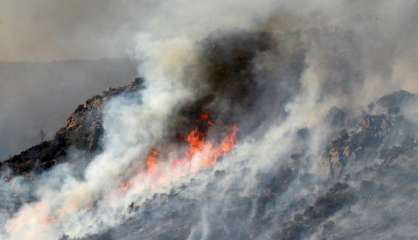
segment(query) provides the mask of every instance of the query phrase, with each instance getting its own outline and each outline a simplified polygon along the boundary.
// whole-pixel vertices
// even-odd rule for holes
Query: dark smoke
[[[304,68],[305,50],[302,46],[289,52],[286,44],[300,44],[300,35],[296,33],[290,36],[265,32],[252,32],[236,30],[229,32],[218,32],[199,42],[198,59],[198,66],[192,66],[191,71],[198,71],[198,78],[192,80],[204,86],[200,97],[197,101],[184,109],[191,109],[185,112],[197,112],[198,115],[204,112],[210,113],[216,122],[224,124],[239,123],[242,131],[254,131],[258,125],[279,113],[284,113],[284,105],[300,90],[300,78]],[[272,69],[264,63],[268,63],[277,67]]]
[[[0,236],[13,240],[36,235],[40,239],[186,239],[190,240],[225,239],[412,239],[417,238],[416,199],[418,139],[415,105],[417,96],[399,89],[414,90],[416,74],[410,66],[416,61],[416,30],[414,26],[417,2],[369,1],[315,1],[303,4],[299,1],[215,1],[202,5],[182,0],[162,3],[161,13],[152,17],[148,29],[138,35],[137,55],[141,58],[140,71],[145,80],[143,89],[139,92],[121,95],[110,100],[103,109],[103,151],[91,159],[84,159],[88,164],[82,169],[74,163],[59,165],[30,182],[24,177],[12,178],[10,183],[24,190],[14,191],[5,183],[5,196],[16,194],[19,202],[1,217],[5,223]],[[238,141],[233,150],[219,160],[215,166],[184,176],[169,166],[182,151],[185,133],[198,127],[211,140],[221,135],[230,124],[239,125]],[[164,159],[158,162],[168,174],[161,174],[156,181],[149,172],[147,155],[155,148],[164,151]],[[205,112],[216,127],[211,128],[198,120]],[[160,179],[171,181],[167,186],[154,186]],[[202,159],[202,154],[191,159],[191,165]],[[399,24],[405,24],[405,29],[399,28]],[[220,16],[216,19],[213,10]]]

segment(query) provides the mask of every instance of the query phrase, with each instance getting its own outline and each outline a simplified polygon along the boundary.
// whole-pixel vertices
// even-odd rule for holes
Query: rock
[[[89,153],[93,153],[99,149],[99,141],[103,133],[102,118],[102,106],[113,97],[125,92],[133,92],[143,88],[143,80],[137,77],[134,82],[126,86],[117,88],[111,88],[99,95],[92,97],[83,104],[78,106],[68,119],[65,126],[58,130],[53,140],[43,142],[5,161],[0,163],[0,169],[10,168],[13,174],[28,174],[32,172],[42,171],[48,169],[65,160],[68,149],[73,148],[85,151]]]

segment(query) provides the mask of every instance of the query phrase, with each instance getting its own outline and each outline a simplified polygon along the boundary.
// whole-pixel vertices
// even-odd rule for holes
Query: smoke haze
[[[368,239],[376,235],[377,227],[380,239],[409,238],[416,235],[407,231],[415,226],[406,224],[416,218],[416,212],[408,214],[399,207],[411,201],[402,171],[417,168],[406,159],[390,174],[385,171],[365,172],[381,163],[385,157],[359,150],[351,155],[344,150],[347,159],[357,158],[356,164],[343,168],[342,163],[330,162],[327,169],[320,165],[325,153],[338,154],[328,149],[327,142],[338,135],[327,119],[332,109],[347,109],[353,118],[378,111],[368,104],[389,93],[402,89],[417,93],[417,75],[414,69],[418,62],[418,1],[336,1],[316,0],[308,3],[301,1],[217,1],[199,3],[195,1],[177,0],[162,2],[147,17],[141,18],[141,27],[136,33],[134,55],[139,63],[139,73],[145,80],[145,89],[132,94],[123,94],[109,101],[104,109],[103,151],[91,159],[85,159],[89,166],[82,170],[75,164],[59,165],[30,183],[19,177],[11,179],[17,190],[5,187],[5,195],[15,194],[20,203],[16,209],[9,208],[0,217],[5,226],[0,231],[4,239],[29,239],[32,235],[39,239],[84,238],[103,233],[110,239],[128,239],[144,236],[175,210],[186,219],[178,229],[179,239],[275,239],[338,239],[335,234],[341,233],[344,239]],[[238,141],[232,152],[224,157],[213,169],[202,167],[205,159],[212,154],[213,146],[205,146],[188,160],[198,170],[185,174],[170,170],[182,152],[181,144],[171,142],[172,128],[188,129],[194,112],[211,113],[214,127],[204,136],[213,141],[231,124],[239,126]],[[406,136],[416,138],[416,132],[404,133],[409,129],[417,129],[415,115],[409,103],[400,110],[409,113],[397,132],[389,134],[384,146],[397,147]],[[380,115],[373,115],[359,127],[331,143],[347,142],[364,131],[384,129],[392,119],[386,119]],[[142,169],[150,166],[147,156],[154,146],[163,146],[164,159],[157,168],[164,173],[156,178]],[[361,135],[355,140],[379,144],[380,132],[368,138]],[[136,236],[126,230],[138,220]],[[163,201],[172,194],[186,201]],[[269,193],[262,190],[272,182],[276,184]],[[122,224],[125,228],[113,232],[106,232]],[[376,187],[368,181],[381,180]],[[389,231],[383,228],[392,222],[393,226]],[[153,212],[141,210],[150,205]],[[398,195],[387,194],[397,190]],[[377,129],[371,129],[376,121]],[[416,204],[409,203],[413,210]]]

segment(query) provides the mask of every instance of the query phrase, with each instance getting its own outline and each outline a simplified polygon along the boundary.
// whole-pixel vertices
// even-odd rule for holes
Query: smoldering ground
[[[153,238],[206,239],[320,239],[324,237],[334,239],[356,237],[366,239],[375,233],[385,240],[395,236],[406,239],[416,234],[402,229],[412,229],[414,213],[407,214],[398,207],[414,196],[404,195],[415,179],[403,177],[413,173],[414,159],[404,155],[400,165],[391,157],[383,165],[381,152],[386,146],[400,147],[392,141],[400,133],[417,127],[412,123],[396,125],[402,115],[372,115],[374,109],[362,107],[386,93],[404,87],[406,82],[412,83],[414,79],[398,81],[398,66],[415,60],[409,54],[415,47],[411,41],[396,38],[402,30],[387,22],[409,23],[414,21],[416,2],[341,2],[316,1],[301,8],[293,2],[262,1],[259,7],[269,14],[248,10],[217,19],[209,23],[204,18],[189,28],[184,22],[204,10],[192,2],[191,17],[168,18],[177,27],[175,32],[168,27],[140,34],[138,38],[138,54],[142,59],[141,72],[146,80],[146,89],[139,93],[114,99],[105,107],[103,152],[94,158],[80,177],[62,165],[42,177],[38,186],[35,181],[34,201],[29,200],[16,210],[11,210],[5,218],[4,237],[14,239],[36,235],[41,239],[79,238],[93,234],[111,239]],[[196,175],[178,179],[169,187],[150,194],[142,189],[149,184],[146,176],[139,175],[127,193],[116,198],[106,198],[125,178],[131,167],[144,162],[150,148],[169,135],[177,115],[192,119],[195,112],[207,111],[214,116],[215,124],[232,122],[242,127],[235,149],[213,168]],[[338,151],[346,146],[353,147],[360,142],[364,150],[348,152],[338,174],[322,175],[320,161],[329,146],[330,136],[339,136],[332,146]],[[331,107],[346,108],[358,113],[354,119],[366,116],[365,122],[350,130],[340,136],[326,118]],[[230,5],[242,9],[254,7],[253,3],[230,1]],[[155,14],[151,25],[164,25],[165,18]],[[208,5],[219,12],[224,12],[224,5],[216,1]],[[405,153],[416,154],[413,140]],[[178,9],[172,7],[169,16],[178,16]],[[279,10],[273,17],[266,7]],[[183,113],[191,105],[198,110]],[[408,36],[414,39],[415,31],[409,29]],[[162,9],[176,5],[170,1]],[[356,219],[362,220],[362,227],[355,223]],[[22,186],[21,197],[28,193]],[[404,224],[403,218],[411,220],[409,225]],[[121,225],[102,234],[109,227]],[[57,178],[62,180],[59,186],[55,185]],[[189,2],[178,1],[179,7]],[[394,227],[382,230],[389,223]],[[379,222],[368,221],[370,216]],[[415,76],[409,72],[401,76]],[[386,222],[386,214],[392,217]]]

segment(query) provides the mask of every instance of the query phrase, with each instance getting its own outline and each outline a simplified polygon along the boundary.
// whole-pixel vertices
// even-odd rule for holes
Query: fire
[[[191,174],[195,174],[201,170],[209,168],[216,164],[219,159],[231,152],[236,144],[238,128],[234,126],[226,137],[219,143],[209,140],[196,128],[194,129],[187,135],[186,140],[187,144],[185,156],[182,158],[172,160],[170,164],[165,160],[159,158],[159,151],[155,149],[152,149],[149,154],[146,163],[146,176],[150,177],[153,184],[160,185],[169,183],[172,176],[183,176]]]
[[[237,139],[238,127],[234,126],[229,127],[228,131],[222,139],[216,141],[208,137],[207,130],[214,125],[207,114],[202,114],[200,119],[207,128],[201,130],[197,127],[191,130],[184,139],[185,147],[174,157],[165,154],[164,150],[153,148],[150,150],[146,160],[145,165],[126,181],[123,182],[117,189],[113,190],[104,196],[105,200],[112,206],[115,200],[127,195],[129,191],[136,193],[141,193],[146,190],[153,192],[162,186],[166,186],[183,177],[195,174],[202,170],[212,167],[224,156],[231,152],[237,143]],[[83,209],[94,209],[94,202],[88,194],[86,187],[79,187],[76,192],[62,202],[58,208],[53,211],[42,201],[28,208],[22,209],[21,215],[7,226],[8,230],[15,232],[24,232],[28,220],[37,226],[35,231],[40,234],[48,227],[52,227],[60,225],[60,219],[64,219],[69,216]]]
[[[211,121],[210,116],[208,113],[204,113],[200,115],[200,120],[201,120],[205,122],[207,122],[208,126],[212,126],[215,124]]]
[[[196,158],[200,158],[198,162],[191,165],[195,167],[192,168],[192,172],[196,172],[203,168],[207,168],[211,167],[222,157],[230,152],[236,144],[236,140],[238,128],[234,126],[231,131],[223,140],[220,144],[216,144],[211,141],[206,140],[202,133],[195,129],[191,131],[187,138],[188,146],[188,152],[186,161],[191,162]]]
[[[239,128],[236,126],[224,127],[228,130],[221,139],[214,140],[208,136],[208,130],[215,125],[208,114],[202,114],[199,119],[201,126],[194,128],[184,137],[185,148],[178,147],[178,151],[172,151],[165,149],[151,148],[149,152],[144,166],[139,166],[129,178],[122,182],[120,186],[109,194],[106,199],[111,202],[128,194],[142,194],[144,191],[153,193],[188,176],[192,176],[198,173],[199,171],[213,167],[220,159],[230,153],[236,145]]]
[[[231,152],[236,145],[237,139],[238,127],[232,125],[228,131],[227,135],[223,137],[219,142],[208,138],[207,133],[202,131],[197,127],[190,131],[185,138],[185,149],[181,155],[177,157],[162,157],[161,151],[155,148],[151,149],[147,157],[145,169],[138,171],[135,176],[123,184],[120,190],[127,192],[137,184],[142,184],[147,181],[150,190],[156,189],[156,187],[169,184],[177,179],[186,176],[195,174],[204,169],[211,168],[224,156]],[[203,121],[207,127],[206,131],[214,125],[210,118],[209,114],[203,113],[200,117],[200,121]]]
[[[158,150],[154,149],[152,149],[149,154],[147,160],[147,165],[148,175],[152,175],[154,173],[156,166],[157,160],[159,156],[159,154]]]
[[[205,146],[205,142],[203,134],[198,131],[198,129],[193,129],[188,135],[186,139],[188,143],[189,147],[187,153],[187,155],[189,159],[193,158],[194,155],[203,150]]]

